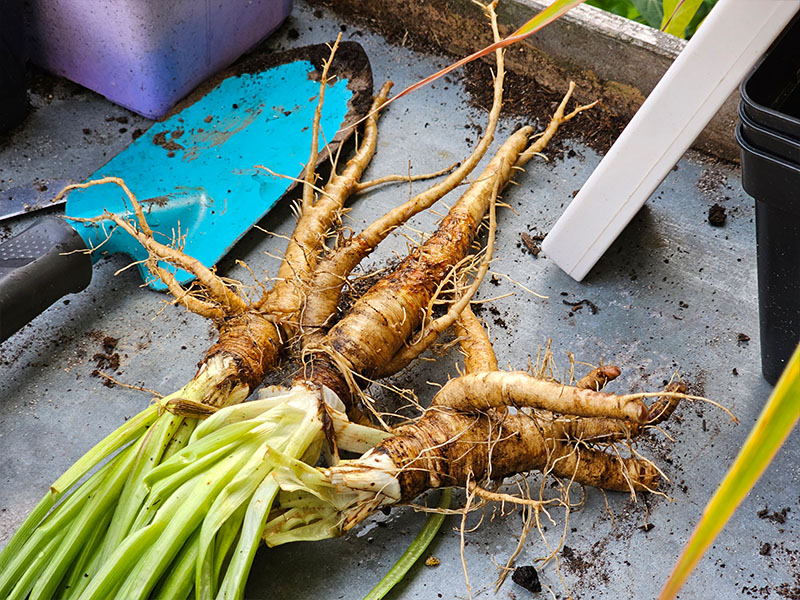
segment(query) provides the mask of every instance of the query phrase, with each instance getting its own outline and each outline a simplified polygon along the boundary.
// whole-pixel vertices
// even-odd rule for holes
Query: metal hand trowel
[[[165,120],[154,124],[148,131],[92,175],[89,180],[112,175],[123,179],[140,203],[157,240],[167,244],[180,234],[184,252],[208,266],[215,264],[287,191],[293,182],[254,167],[262,164],[275,172],[296,177],[302,170],[311,146],[311,126],[317,102],[322,62],[329,54],[328,46],[318,45],[283,52],[253,55],[210,81],[181,102]],[[108,212],[133,216],[132,208],[121,188],[108,184],[70,192],[64,216],[44,218],[0,245],[0,342],[7,338],[64,295],[84,289],[91,279],[93,262],[110,253],[124,253],[139,262],[148,256],[138,242],[106,220],[98,223],[74,222],[70,218],[90,219]],[[354,131],[352,125],[365,115],[371,102],[372,80],[368,60],[359,44],[343,43],[338,51],[330,72],[336,76],[328,86],[321,119],[319,147],[333,151]],[[152,289],[165,289],[139,264],[141,275]],[[175,274],[180,282],[190,281],[190,274],[179,270]]]

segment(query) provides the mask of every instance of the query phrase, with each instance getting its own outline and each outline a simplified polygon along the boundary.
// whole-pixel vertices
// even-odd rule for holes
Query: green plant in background
[[[604,10],[667,32],[678,37],[688,39],[696,32],[697,28],[713,7],[717,0],[586,0],[588,4]]]

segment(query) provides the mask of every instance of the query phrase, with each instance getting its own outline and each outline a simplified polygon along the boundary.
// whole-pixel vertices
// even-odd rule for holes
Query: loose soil
[[[361,2],[325,0],[311,0],[311,4],[324,5],[335,11],[340,20],[378,32],[390,42],[422,53],[448,57],[454,61],[463,57],[461,48],[454,51],[454,42],[426,28],[415,27],[413,23],[397,20],[394,7],[374,5],[369,16],[365,16]],[[565,91],[564,75],[549,65],[542,64],[542,69],[533,69],[536,77],[515,72],[514,60],[521,60],[527,68],[536,67],[545,59],[540,56],[526,56],[522,58],[515,55],[507,63],[503,113],[526,118],[530,124],[540,123],[545,126]],[[628,121],[612,105],[620,103],[631,103],[629,99],[610,99],[605,105],[596,94],[597,82],[588,80],[584,83],[579,81],[576,96],[582,103],[600,99],[602,103],[593,110],[585,112],[576,122],[566,124],[559,134],[561,140],[568,138],[578,139],[600,153],[606,153]],[[460,78],[469,93],[471,104],[488,110],[492,103],[493,86],[492,77],[493,59],[484,61],[475,61],[450,76],[451,80]],[[489,27],[477,20],[459,14],[454,10],[453,14],[440,15],[440,29],[454,32],[477,47],[488,45],[491,41]],[[433,10],[421,4],[408,8],[415,11]],[[557,144],[548,147],[551,154],[561,147]],[[642,98],[635,98],[633,103],[638,105]],[[409,21],[416,20],[410,13]]]
[[[100,374],[105,371],[115,372],[119,369],[121,362],[120,354],[116,350],[118,343],[118,339],[107,335],[103,336],[97,332],[91,332],[89,336],[99,340],[103,350],[93,355],[92,359],[95,363],[96,368],[91,373],[92,376],[97,377],[103,380],[103,384],[107,387],[113,388],[116,385],[111,381]]]
[[[532,236],[524,232],[521,233],[521,238],[523,246],[523,252],[526,250],[537,259],[542,250],[541,247],[541,242],[543,241],[545,236],[539,235]]]
[[[721,227],[725,224],[726,220],[726,213],[725,208],[720,205],[715,203],[709,210],[708,219],[709,224],[716,227]]]
[[[538,84],[533,78],[508,71],[505,77],[503,110],[505,114],[525,118],[545,127],[563,96],[564,90],[550,90]],[[577,139],[601,154],[606,153],[626,125],[627,120],[605,109],[602,104],[561,127],[558,139],[548,146],[548,154],[563,152],[565,139]],[[462,80],[469,94],[473,105],[487,110],[491,107],[493,91],[492,65],[480,61],[476,61],[466,66]],[[567,109],[571,110],[574,106],[574,102]]]

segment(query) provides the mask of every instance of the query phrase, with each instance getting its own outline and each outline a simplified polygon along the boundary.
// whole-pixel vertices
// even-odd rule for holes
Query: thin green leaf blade
[[[369,593],[363,600],[381,600],[395,585],[401,581],[410,569],[423,554],[437,534],[447,515],[443,512],[430,513],[423,527],[401,557],[390,570]],[[442,492],[438,506],[443,511],[449,508],[452,496],[452,488],[445,488]]]
[[[507,39],[519,36],[527,36],[541,29],[562,16],[567,12],[585,0],[557,0],[539,13],[523,25]]]
[[[716,537],[742,500],[768,466],[774,456],[800,417],[800,346],[798,346],[743,446],[737,458],[706,507],[702,517],[676,565],[659,598],[665,600],[675,598],[676,594],[706,550]]]
[[[695,15],[703,4],[703,0],[664,0],[663,20],[661,26],[661,30],[681,38],[685,38],[686,29]]]

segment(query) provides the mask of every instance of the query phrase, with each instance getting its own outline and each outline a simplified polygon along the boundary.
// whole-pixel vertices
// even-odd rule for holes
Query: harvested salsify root
[[[621,374],[618,366],[599,366],[570,386],[529,374],[499,371],[493,349],[479,321],[467,307],[456,322],[456,333],[465,358],[465,374],[446,383],[417,422],[400,427],[357,460],[343,460],[325,469],[289,463],[277,467],[274,476],[282,489],[264,531],[264,540],[269,546],[342,534],[384,507],[409,503],[431,489],[455,486],[468,489],[464,518],[474,495],[484,501],[517,504],[529,510],[538,525],[538,513],[558,504],[570,511],[569,488],[573,483],[629,493],[656,491],[661,474],[656,466],[632,451],[624,458],[620,450],[631,446],[643,432],[669,418],[681,398],[689,398],[682,384],[670,384],[663,392],[617,395],[600,390]],[[537,470],[562,482],[563,499],[534,499],[490,491],[507,477]],[[658,396],[649,406],[642,400]],[[467,589],[470,582],[464,562]],[[464,526],[462,519],[462,562]]]
[[[339,491],[355,493],[358,498],[343,514],[345,530],[364,519],[378,507],[398,503],[408,503],[427,490],[445,486],[467,486],[467,481],[500,480],[513,474],[539,470],[581,484],[617,491],[654,491],[660,477],[658,469],[648,461],[634,457],[624,458],[596,447],[591,444],[634,441],[647,425],[654,425],[669,416],[661,401],[656,402],[639,421],[620,419],[613,405],[616,396],[607,394],[611,404],[605,415],[599,410],[591,417],[580,417],[562,412],[557,415],[548,409],[544,413],[523,411],[496,413],[488,412],[482,402],[473,404],[471,410],[465,410],[470,403],[460,398],[459,410],[449,407],[441,397],[435,397],[432,405],[416,423],[398,428],[392,435],[359,459],[341,462],[325,471],[328,479]],[[580,389],[548,384],[548,392],[541,395],[540,406],[562,401],[559,396],[579,393]],[[496,393],[505,376],[514,374],[495,370],[489,394]],[[492,406],[498,408],[526,404],[511,395]],[[665,394],[674,399],[682,395],[676,388]],[[530,382],[534,387],[544,382],[530,376]]]
[[[123,188],[134,215],[105,214],[102,218],[136,238],[149,252],[148,268],[167,285],[176,302],[216,323],[220,339],[209,351],[191,382],[136,416],[96,446],[58,480],[0,553],[0,596],[69,598],[144,597],[152,593],[186,595],[195,587],[206,595],[240,596],[276,487],[260,481],[269,473],[258,467],[247,479],[246,487],[234,475],[240,466],[223,457],[225,446],[215,448],[210,455],[203,454],[198,416],[213,412],[214,423],[246,398],[296,337],[311,277],[324,250],[323,242],[337,226],[340,212],[349,196],[361,188],[360,178],[376,147],[378,110],[391,88],[386,84],[376,98],[370,118],[366,120],[360,146],[340,174],[335,168],[327,184],[318,190],[312,168],[307,171],[298,224],[286,251],[276,284],[254,301],[241,293],[242,287],[221,277],[175,247],[157,242],[133,193],[121,179],[109,178],[65,189],[110,183]],[[313,462],[321,450],[318,432],[335,441],[329,411],[321,410],[324,388],[312,380],[308,386],[299,383],[280,397],[305,404],[298,421],[284,422],[282,428],[267,427],[260,442],[272,448],[271,456],[285,455],[287,460],[302,458]],[[212,499],[206,492],[225,495],[229,485],[236,491],[235,510],[205,538],[197,528]],[[151,487],[162,465],[181,467],[153,500]],[[188,289],[180,286],[162,261],[191,272],[197,279]],[[213,470],[217,484],[210,488],[193,485]],[[470,159],[473,168],[489,144],[483,142]],[[324,66],[319,100],[323,98],[331,59]],[[441,185],[425,200],[432,203],[446,191]],[[496,122],[497,106],[485,136],[491,138]],[[456,186],[472,169],[466,168],[449,185]],[[192,576],[191,565],[203,560],[197,579]],[[426,206],[422,203],[403,212],[410,216]],[[400,226],[405,217],[394,215],[391,222]],[[315,164],[317,151],[314,147],[308,164]],[[104,466],[89,476],[92,469],[110,457]],[[201,456],[203,460],[187,462],[187,456]],[[153,547],[145,551],[145,540]]]
[[[541,530],[540,511],[552,522],[551,507],[562,506],[567,514],[576,506],[569,500],[572,483],[631,493],[656,491],[661,474],[657,467],[633,451],[625,458],[615,444],[630,447],[646,428],[658,425],[672,414],[681,398],[687,398],[683,384],[670,384],[664,392],[618,396],[599,391],[621,373],[615,365],[595,368],[571,387],[527,374],[497,371],[497,361],[486,333],[468,307],[460,316],[455,328],[465,359],[465,374],[444,386],[418,422],[398,428],[359,459],[342,461],[328,468],[305,467],[302,478],[282,467],[274,474],[282,489],[277,502],[288,507],[272,512],[263,536],[268,546],[306,539],[319,539],[321,524],[325,524],[329,535],[339,535],[385,507],[409,503],[431,489],[454,486],[467,488],[467,499],[461,521],[461,555],[467,593],[472,596],[464,550],[465,521],[475,496],[484,502],[510,503],[522,507],[525,524],[518,546],[501,571],[497,586],[501,585],[533,524],[538,528],[550,555],[540,560],[546,564],[565,540],[567,516],[559,545],[553,550]],[[506,477],[536,470],[543,474],[538,500],[494,491]],[[554,477],[562,496],[544,499],[545,477]],[[485,395],[469,395],[475,381],[482,381]],[[583,416],[554,412],[555,406],[569,414],[570,404]],[[641,400],[658,394],[658,398],[648,407]],[[636,411],[619,410],[634,405]]]
[[[443,218],[437,230],[335,322],[335,308],[348,275],[391,231],[453,190],[471,173],[492,143],[502,100],[503,54],[498,49],[493,108],[481,140],[466,161],[443,179],[327,253],[324,242],[337,229],[347,199],[371,184],[360,180],[376,148],[379,110],[390,90],[387,83],[376,97],[357,150],[340,173],[335,167],[327,183],[318,188],[313,168],[318,150],[312,147],[296,224],[273,285],[256,299],[174,247],[156,242],[135,196],[120,179],[109,179],[80,186],[110,183],[122,186],[134,211],[133,217],[107,214],[102,217],[136,238],[149,251],[148,268],[166,283],[176,302],[214,321],[220,335],[189,384],[162,399],[109,436],[60,478],[0,554],[0,596],[87,599],[166,597],[241,597],[253,557],[262,537],[268,545],[338,535],[384,504],[407,502],[427,489],[473,483],[539,468],[591,485],[624,490],[652,489],[658,476],[644,460],[623,459],[584,444],[627,442],[675,407],[666,399],[648,408],[638,396],[607,396],[596,389],[614,370],[594,374],[572,389],[518,373],[500,373],[490,348],[468,350],[467,375],[450,382],[418,422],[388,433],[351,422],[365,381],[399,372],[458,320],[460,335],[474,339],[475,324],[465,312],[491,261],[496,201],[520,167],[543,149],[559,127],[590,106],[566,112],[572,85],[542,136],[525,126],[511,135]],[[241,403],[284,355],[295,351],[303,367],[290,386],[268,389],[257,402]],[[488,248],[478,255],[469,255],[478,231],[488,214]],[[191,272],[197,279],[189,288],[181,286],[160,261]],[[338,449],[367,453],[356,461],[339,461]],[[320,102],[323,96],[336,44],[322,74]],[[433,306],[447,296],[445,314],[434,319]],[[486,6],[496,40],[499,36],[493,6]],[[322,454],[330,466],[323,470],[312,467]],[[470,269],[474,276],[461,284]]]
[[[152,558],[159,564],[147,573],[132,570],[138,555],[129,562],[118,557],[131,544],[141,552],[140,538],[155,535],[144,505],[149,493],[148,478],[155,468],[181,454],[181,449],[192,439],[199,422],[197,405],[204,405],[209,412],[241,403],[276,364],[299,320],[303,294],[287,294],[294,308],[283,303],[278,309],[267,291],[255,302],[240,293],[241,286],[223,279],[213,271],[174,247],[157,242],[133,193],[119,178],[108,178],[66,188],[63,194],[73,189],[109,183],[122,187],[134,215],[105,214],[97,221],[108,221],[137,239],[148,252],[147,268],[165,283],[177,302],[216,323],[220,338],[203,359],[195,376],[189,383],[136,416],[99,443],[58,479],[0,553],[0,597],[41,598],[113,597],[117,589],[136,589],[136,594],[147,595],[156,587],[193,586],[194,578],[183,569],[197,551],[196,545],[176,546],[172,538],[170,550]],[[338,212],[356,186],[375,149],[379,113],[374,110],[365,123],[359,148],[340,174],[335,172],[317,202],[304,202],[296,235],[284,260],[284,270],[301,274],[309,270],[308,257],[322,252],[322,242],[338,219]],[[233,597],[241,595],[251,560],[260,539],[259,520],[249,537],[237,534],[226,545],[236,557],[228,563],[213,563],[215,587],[224,582]],[[189,271],[197,278],[190,288],[183,288],[161,262]],[[336,43],[322,71],[320,99],[328,82],[328,73],[336,48]],[[391,86],[386,84],[374,100],[373,109],[381,107]],[[319,413],[320,399],[315,396],[307,415]],[[177,583],[164,574],[168,571],[184,575]],[[108,457],[104,467],[85,477]],[[308,163],[317,164],[315,148]],[[302,443],[291,451],[305,453]],[[313,130],[319,127],[317,113]]]

